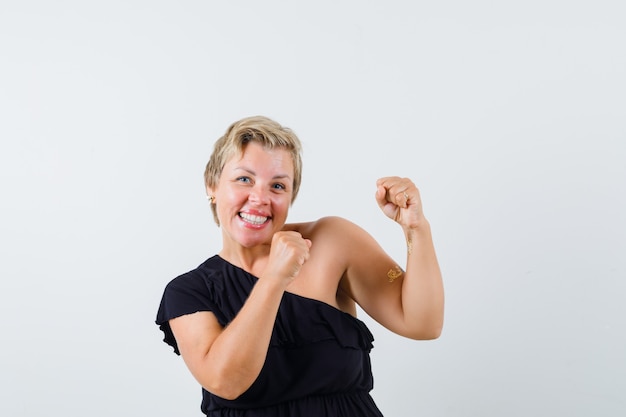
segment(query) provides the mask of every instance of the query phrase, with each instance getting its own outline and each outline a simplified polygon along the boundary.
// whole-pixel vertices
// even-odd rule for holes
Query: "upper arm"
[[[398,334],[406,334],[404,326],[404,320],[402,312],[402,282],[404,273],[395,261],[387,254],[373,237],[363,229],[350,221],[340,218],[333,218],[328,220],[329,235],[332,235],[331,245],[335,247],[335,256],[340,256],[344,265],[344,273],[339,285],[342,290],[347,294],[371,317],[385,327]]]

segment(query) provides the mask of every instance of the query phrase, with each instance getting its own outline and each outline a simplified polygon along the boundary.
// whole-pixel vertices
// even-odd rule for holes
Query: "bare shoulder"
[[[336,262],[340,263],[345,269],[350,262],[351,252],[355,242],[365,234],[357,225],[346,219],[338,216],[326,216],[310,222],[289,224],[285,226],[284,230],[291,230],[299,232],[303,237],[312,241],[311,255],[319,260],[321,258],[327,261],[332,258]]]
[[[341,236],[348,232],[361,229],[356,224],[345,218],[338,216],[326,216],[314,221],[297,223],[291,223],[284,226],[283,230],[290,230],[300,232],[304,238],[322,238],[325,236]]]

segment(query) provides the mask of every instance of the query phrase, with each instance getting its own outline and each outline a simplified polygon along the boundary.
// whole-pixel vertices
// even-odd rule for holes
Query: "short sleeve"
[[[215,311],[214,292],[210,281],[207,280],[192,271],[176,278],[169,282],[164,291],[157,314],[156,323],[164,333],[164,342],[173,347],[176,354],[180,355],[177,344],[169,324],[169,320],[185,315],[201,311]]]

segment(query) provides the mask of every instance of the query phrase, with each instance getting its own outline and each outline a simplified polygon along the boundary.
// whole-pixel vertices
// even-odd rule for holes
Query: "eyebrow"
[[[250,169],[243,167],[235,167],[234,170],[241,170],[246,172],[254,176],[258,175],[256,173],[256,172]],[[291,177],[287,174],[280,174],[273,176],[272,179],[290,179]]]

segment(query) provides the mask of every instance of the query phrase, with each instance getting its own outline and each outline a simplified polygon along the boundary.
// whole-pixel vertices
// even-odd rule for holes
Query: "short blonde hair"
[[[253,116],[242,119],[231,124],[223,136],[215,142],[213,151],[207,164],[204,173],[205,186],[215,188],[219,182],[225,163],[235,156],[243,154],[248,143],[257,142],[267,149],[279,148],[288,151],[292,159],[294,170],[293,186],[291,202],[294,202],[300,187],[302,176],[302,145],[296,134],[290,129],[265,116]],[[211,201],[211,207],[215,221],[219,226],[215,204]]]

